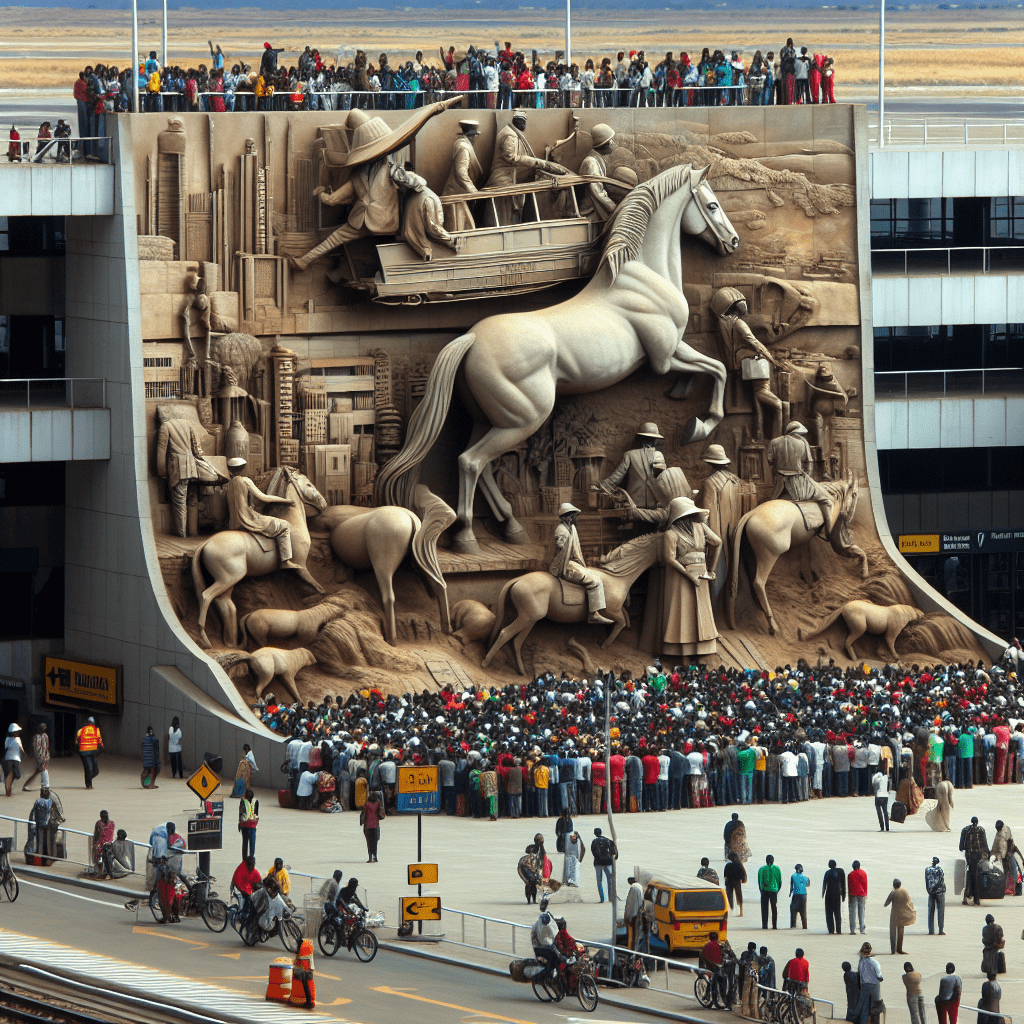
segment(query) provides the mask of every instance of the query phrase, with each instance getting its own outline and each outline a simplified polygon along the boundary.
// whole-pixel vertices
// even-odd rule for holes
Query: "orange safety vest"
[[[102,738],[99,728],[94,725],[87,725],[78,731],[77,736],[78,744],[80,753],[95,752],[102,743]]]

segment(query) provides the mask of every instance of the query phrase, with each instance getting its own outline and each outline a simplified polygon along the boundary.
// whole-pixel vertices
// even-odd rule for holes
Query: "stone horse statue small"
[[[738,524],[733,537],[729,572],[728,617],[731,628],[736,629],[735,604],[738,589],[741,547],[745,535],[756,560],[756,569],[751,582],[753,594],[767,618],[770,634],[774,636],[778,628],[765,591],[766,581],[778,559],[789,550],[809,544],[813,537],[823,530],[834,551],[844,557],[861,559],[861,577],[867,579],[869,572],[867,555],[854,541],[850,526],[856,510],[858,487],[854,476],[850,474],[841,481],[821,483],[833,501],[827,521],[819,528],[809,528],[797,503],[787,499],[768,500],[743,516]]]
[[[589,613],[584,589],[581,585],[561,580],[547,571],[535,571],[516,578],[502,588],[497,603],[495,620],[490,639],[491,646],[480,665],[485,669],[504,645],[512,639],[518,673],[526,675],[521,653],[524,641],[535,624],[543,618],[562,623],[585,622]],[[599,570],[604,578],[606,605],[603,614],[615,624],[601,647],[607,649],[629,622],[624,605],[632,586],[642,573],[660,561],[663,534],[654,532],[629,541],[610,552],[603,560]],[[506,600],[510,600],[517,613],[515,620],[503,628]]]
[[[252,533],[240,530],[225,530],[217,533],[198,546],[192,558],[192,573],[195,592],[200,605],[198,621],[201,645],[207,648],[211,646],[205,627],[210,605],[214,604],[221,618],[224,644],[243,644],[244,638],[239,636],[236,607],[231,598],[233,587],[246,577],[267,575],[277,570],[279,560],[276,545],[266,552]],[[310,538],[306,521],[306,504],[322,512],[327,502],[305,475],[290,467],[275,469],[265,493],[293,501],[291,505],[274,506],[278,517],[288,522],[291,529],[292,559],[303,567],[297,574],[322,594],[323,589],[304,567],[310,548]],[[214,580],[209,587],[205,586],[204,571]]]
[[[461,528],[452,542],[456,551],[480,553],[473,529],[474,499],[478,484],[509,543],[532,543],[494,478],[493,462],[541,429],[561,395],[594,393],[622,381],[646,364],[656,373],[705,374],[713,378],[709,409],[686,428],[688,442],[706,437],[722,420],[726,370],[721,361],[699,352],[683,339],[690,311],[682,289],[688,250],[680,245],[682,235],[700,238],[722,257],[735,253],[741,242],[707,181],[707,173],[688,164],[670,168],[632,189],[615,212],[597,273],[577,295],[546,309],[489,316],[444,347],[431,369],[423,401],[411,417],[404,449],[381,469],[376,482],[378,504],[411,507],[419,467],[437,441],[447,417],[452,394],[457,387],[476,422],[468,446],[458,460],[459,483],[458,519]]]

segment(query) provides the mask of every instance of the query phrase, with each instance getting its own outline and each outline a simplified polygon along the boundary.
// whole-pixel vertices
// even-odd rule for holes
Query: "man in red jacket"
[[[650,750],[641,758],[642,770],[642,793],[643,811],[657,811],[657,786],[659,770],[659,760],[657,755]]]
[[[859,927],[861,935],[865,933],[865,912],[868,882],[866,873],[861,866],[859,861],[853,861],[852,869],[847,878],[849,912],[849,927],[851,935],[855,934],[856,921],[859,917]]]

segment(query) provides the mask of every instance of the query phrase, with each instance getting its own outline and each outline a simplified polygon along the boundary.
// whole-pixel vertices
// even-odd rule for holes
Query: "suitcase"
[[[894,801],[889,811],[889,819],[898,823],[905,823],[907,814],[906,806],[900,801]]]
[[[977,894],[979,899],[993,900],[1004,898],[1006,882],[1005,875],[1001,865],[990,860],[982,860],[977,866]]]
[[[296,806],[296,798],[290,789],[280,789],[278,794],[279,806],[283,808],[294,809]]]
[[[966,886],[966,861],[961,858],[956,861],[954,865],[954,894],[958,896],[962,895]]]

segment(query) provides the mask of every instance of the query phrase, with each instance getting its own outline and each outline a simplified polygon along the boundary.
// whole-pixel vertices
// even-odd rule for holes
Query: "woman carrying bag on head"
[[[359,820],[364,832],[368,853],[368,863],[377,862],[377,850],[380,834],[380,821],[386,818],[382,796],[379,791],[373,791],[362,808]]]

